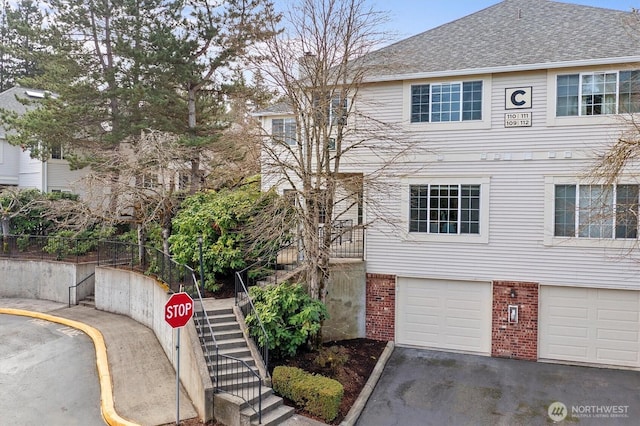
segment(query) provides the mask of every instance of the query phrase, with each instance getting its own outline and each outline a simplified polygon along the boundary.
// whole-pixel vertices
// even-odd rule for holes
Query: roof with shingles
[[[16,86],[0,93],[0,110],[2,109],[20,114],[22,114],[27,111],[28,106],[20,102],[17,98],[36,100],[40,98],[33,97],[33,94],[37,94],[44,97],[45,92],[38,90]],[[1,122],[0,123],[0,139],[5,139],[6,134]]]
[[[640,26],[632,13],[602,8],[563,3],[550,0],[504,0],[497,4],[451,22],[403,40],[362,57],[370,68],[368,76],[378,76],[398,74],[427,73],[462,70],[487,69],[513,66],[561,63],[609,58],[636,57],[640,56]]]
[[[36,100],[41,98],[39,97],[34,97],[33,94],[38,94],[40,97],[45,95],[44,91],[26,88],[24,87],[16,86],[0,93],[0,109],[16,112],[21,114],[27,111],[27,106],[18,100],[18,98],[30,100]]]

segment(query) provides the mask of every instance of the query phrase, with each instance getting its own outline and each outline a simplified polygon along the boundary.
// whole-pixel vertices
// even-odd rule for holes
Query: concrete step
[[[234,316],[234,321],[224,322],[210,322],[211,326],[211,328],[214,332],[230,330],[237,329],[239,329],[239,325],[237,321],[235,321],[235,317]],[[201,325],[200,324],[200,319],[196,319],[195,321],[197,326]]]
[[[248,389],[257,388],[260,381],[259,377],[251,376],[246,376],[238,378],[220,378],[217,382],[218,388],[224,391],[234,394],[244,389]],[[213,376],[211,380],[214,380]]]
[[[93,298],[90,300],[87,298],[84,299],[78,302],[79,305],[88,307],[95,308],[96,306],[95,301]]]
[[[244,338],[230,338],[232,339],[221,340],[223,341],[218,341],[218,349],[221,350],[235,348],[242,348],[247,347],[247,344]]]
[[[218,316],[224,316],[233,315],[233,308],[229,307],[230,308],[219,308],[215,309],[207,310],[206,311],[207,316],[210,318]],[[194,313],[196,317],[201,317],[202,315],[202,311],[198,310]]]
[[[231,363],[231,361],[237,360],[244,361],[243,365],[247,364],[246,365],[252,368],[255,367],[255,361],[251,355],[241,354],[241,356],[230,355],[234,359],[229,359],[223,356],[220,356],[221,359],[219,361],[221,367],[227,364],[227,365]],[[207,362],[208,367],[213,367],[215,360],[212,358],[210,362]]]
[[[263,406],[261,422],[258,422],[258,416],[255,412],[253,416],[250,416],[250,422],[252,425],[273,426],[278,425],[288,419],[294,414],[295,410],[294,408],[282,404],[266,412]]]
[[[259,372],[255,369],[247,368],[246,364],[240,363],[233,363],[233,365],[226,364],[219,366],[217,373],[218,379],[222,381],[236,379],[236,380],[255,377],[257,374],[259,377]]]
[[[229,328],[222,330],[213,330],[213,336],[211,333],[206,327],[204,331],[199,328],[198,327],[199,337],[204,340],[207,341],[213,340],[214,335],[216,341],[235,338],[242,338],[244,335],[239,325],[238,326],[237,322],[235,328]]]
[[[268,413],[276,410],[283,405],[283,400],[279,397],[272,393],[265,397],[264,395],[261,403],[263,420]],[[245,403],[246,406],[241,410],[241,415],[249,418],[249,422],[253,423],[258,421],[258,415],[257,411],[260,406],[256,400],[251,406]]]

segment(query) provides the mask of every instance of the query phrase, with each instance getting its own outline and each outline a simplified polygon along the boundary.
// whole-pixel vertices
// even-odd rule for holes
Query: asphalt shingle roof
[[[0,93],[0,109],[3,109],[23,114],[29,107],[20,102],[17,98],[37,100],[39,98],[35,98],[31,95],[37,94],[40,96],[44,96],[44,92],[39,90],[30,89],[17,86]],[[6,136],[4,129],[0,122],[0,139],[4,139]]]
[[[363,57],[370,68],[369,76],[438,72],[484,68],[504,67],[527,64],[546,64],[610,58],[640,56],[640,27],[637,20],[633,29],[634,18],[631,13],[601,8],[562,3],[549,0],[504,0],[498,4],[396,43]]]
[[[27,107],[16,98],[36,100],[39,98],[28,95],[31,94],[38,94],[43,97],[45,92],[43,91],[16,86],[0,93],[0,108],[10,111],[16,112],[21,114],[27,111]]]

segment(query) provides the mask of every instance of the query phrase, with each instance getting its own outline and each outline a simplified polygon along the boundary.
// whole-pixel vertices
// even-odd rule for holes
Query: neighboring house
[[[64,158],[64,153],[61,149],[54,149],[51,158],[47,161],[31,158],[29,151],[9,144],[6,140],[5,130],[0,126],[0,187],[11,186],[21,188],[33,188],[45,192],[54,192],[59,191],[64,192],[83,193],[75,184],[86,174],[86,170],[71,170],[68,163]],[[17,99],[20,98],[35,101],[44,97],[45,93],[39,90],[29,89],[22,87],[15,87],[0,93],[0,108],[20,113],[25,113],[27,107]]]
[[[400,128],[399,138],[413,142],[412,156],[387,176],[394,193],[381,195],[365,185],[364,222],[367,226],[365,252],[367,279],[366,338],[395,340],[396,344],[513,358],[604,365],[640,369],[640,266],[637,261],[640,193],[639,173],[626,175],[610,188],[588,178],[587,173],[599,154],[607,149],[629,125],[623,120],[640,111],[640,31],[629,28],[631,13],[544,0],[506,0],[491,7],[394,44],[364,57],[372,70],[353,108],[370,113]],[[261,119],[266,130],[283,125],[286,134],[286,110],[267,113]],[[346,164],[340,171],[366,174],[372,168],[360,161]],[[379,218],[367,207],[374,198],[386,206],[387,217]],[[369,111],[363,99],[377,99],[377,109]],[[380,141],[380,153],[389,141]]]

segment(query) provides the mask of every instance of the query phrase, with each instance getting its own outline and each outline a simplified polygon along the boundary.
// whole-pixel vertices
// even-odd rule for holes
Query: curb
[[[395,346],[393,341],[389,341],[375,366],[373,371],[360,394],[352,406],[344,420],[340,424],[340,426],[353,426],[360,416],[382,373],[387,362],[393,351]]]
[[[108,364],[106,346],[102,335],[99,330],[86,324],[80,322],[43,313],[9,308],[0,308],[0,314],[14,315],[31,317],[61,324],[81,330],[91,338],[94,344],[96,355],[96,362],[100,384],[101,394],[101,411],[104,421],[111,426],[140,426],[135,423],[128,421],[117,414],[115,410],[112,389],[112,384]]]

